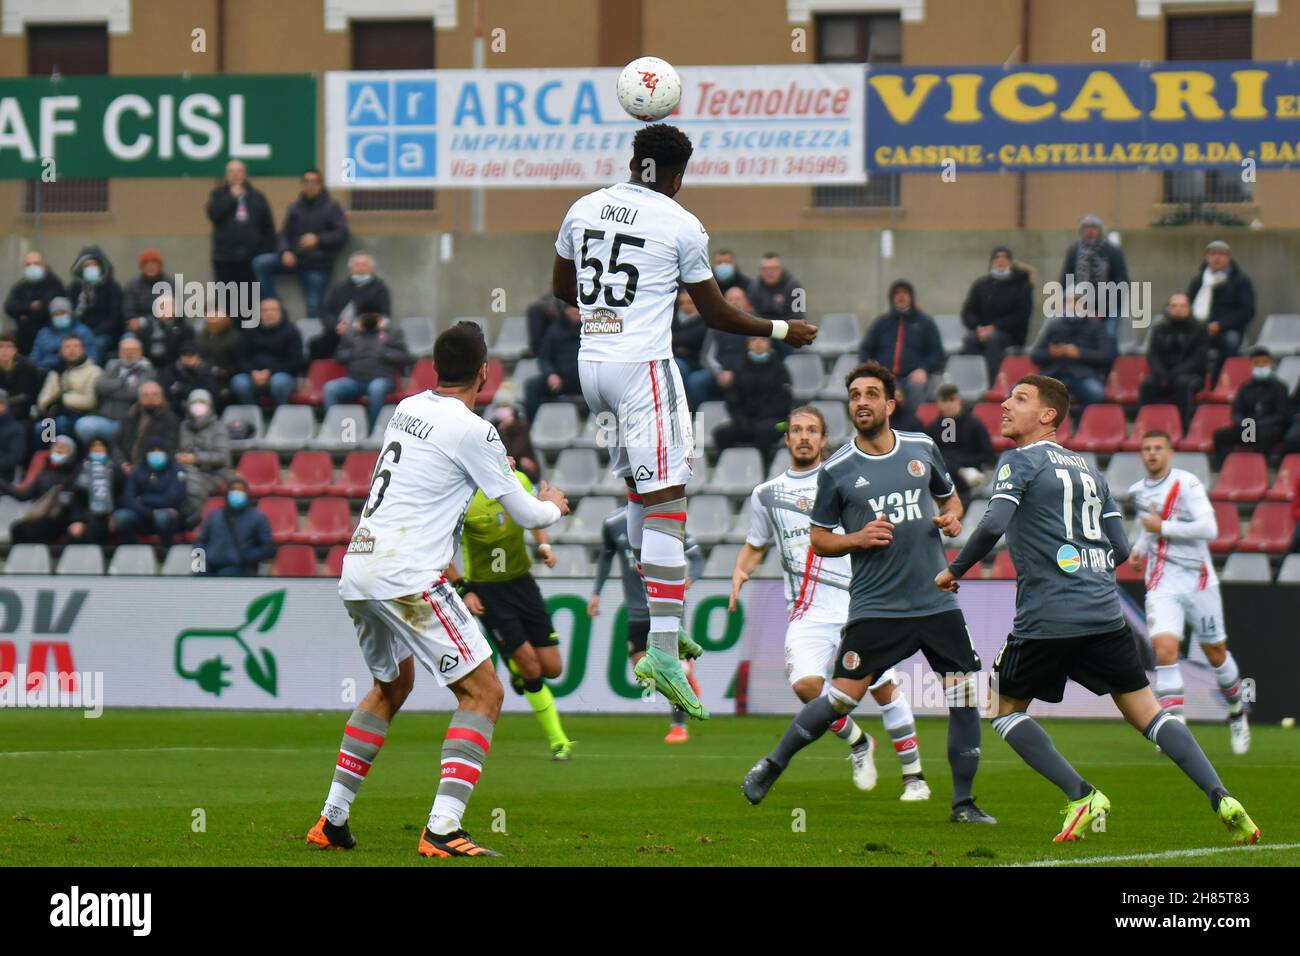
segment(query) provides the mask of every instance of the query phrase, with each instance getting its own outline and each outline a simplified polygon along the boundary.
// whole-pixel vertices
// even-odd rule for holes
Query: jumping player
[[[1091,821],[1110,812],[1110,799],[1083,779],[1056,749],[1047,733],[1026,713],[1032,699],[1060,702],[1068,678],[1097,694],[1110,694],[1126,720],[1160,748],[1206,794],[1212,807],[1237,843],[1255,843],[1261,833],[1239,802],[1229,795],[1189,729],[1161,707],[1148,683],[1120,604],[1114,577],[1115,564],[1126,560],[1130,551],[1121,514],[1104,480],[1082,456],[1067,451],[1056,440],[1057,423],[1067,419],[1069,394],[1060,380],[1032,374],[1020,380],[1002,406],[1001,433],[1017,446],[1001,455],[988,511],[957,558],[934,578],[941,592],[956,592],[959,578],[992,549],[1004,532],[1018,574],[1015,624],[993,665],[998,701],[994,728],[1028,765],[1057,785],[1067,796],[1064,824],[1055,842],[1083,839]]]
[[[420,855],[434,857],[500,856],[474,842],[462,827],[462,818],[488,752],[503,693],[492,664],[489,646],[443,573],[453,555],[466,510],[477,488],[495,500],[524,528],[547,527],[569,511],[564,494],[542,483],[536,499],[520,486],[495,428],[473,413],[474,401],[488,374],[486,346],[478,325],[462,321],[438,336],[432,353],[439,387],[402,400],[386,428],[366,505],[346,551],[339,591],[375,683],[347,721],[333,777],[321,816],[306,838],[314,846],[350,849],[356,845],[348,824],[349,809],[386,739],[389,726],[414,686],[414,657],[457,697],[457,705],[442,747],[441,774],[428,823],[417,846]]]
[[[567,212],[556,239],[552,289],[556,297],[580,309],[582,323],[579,370],[583,394],[592,415],[611,416],[618,435],[611,451],[611,470],[628,484],[628,539],[643,568],[650,618],[647,654],[634,667],[637,678],[654,684],[668,700],[699,719],[707,717],[678,662],[678,644],[686,569],[683,542],[686,513],[685,485],[691,473],[693,437],[683,386],[671,351],[671,326],[680,285],[684,286],[702,317],[711,327],[744,335],[776,338],[798,348],[814,340],[817,328],[801,320],[773,321],[751,317],[726,303],[712,274],[707,235],[699,220],[672,199],[680,189],[693,148],[687,136],[674,126],[655,124],[640,128],[634,137],[629,179],[581,197]]]

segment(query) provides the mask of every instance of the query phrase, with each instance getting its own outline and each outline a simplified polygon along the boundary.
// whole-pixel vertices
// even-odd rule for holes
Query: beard
[[[791,457],[793,464],[802,470],[818,463],[820,459],[820,455],[816,452],[810,451],[805,454],[792,450]]]
[[[859,435],[868,440],[873,440],[877,438],[888,425],[888,418],[874,418],[870,424],[864,426],[858,423],[856,417],[853,424]]]

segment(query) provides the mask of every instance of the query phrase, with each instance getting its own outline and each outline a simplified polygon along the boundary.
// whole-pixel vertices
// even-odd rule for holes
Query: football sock
[[[1081,799],[1093,789],[1055,748],[1049,736],[1031,717],[1023,713],[1012,713],[993,719],[993,725],[996,731],[1029,766],[1058,786],[1070,800]]]
[[[436,835],[445,835],[460,828],[462,817],[480,775],[485,757],[489,751],[494,723],[485,716],[474,712],[459,710],[453,714],[442,748],[441,757],[441,774],[429,820],[429,830]]]
[[[332,781],[322,813],[333,826],[341,826],[348,818],[351,804],[383,745],[389,724],[378,716],[357,707],[347,721]]]
[[[1217,808],[1217,791],[1224,791],[1221,781],[1189,729],[1166,712],[1162,712],[1153,719],[1144,732],[1145,736],[1159,747],[1162,753],[1174,762],[1210,798],[1212,807]]]
[[[672,709],[672,722],[674,726],[684,726],[687,721],[687,715],[685,711],[674,705]]]
[[[1242,712],[1243,708],[1240,673],[1235,659],[1229,650],[1222,664],[1214,668],[1214,672],[1221,694],[1228,705],[1231,716],[1236,716]]]
[[[918,739],[913,714],[904,694],[901,690],[897,690],[892,701],[881,708],[884,727],[889,734],[896,753],[900,761],[903,776],[920,775],[922,770]]]
[[[564,732],[552,692],[540,677],[533,681],[525,682],[525,697],[528,701],[552,748],[568,742],[568,739]]]
[[[950,707],[948,715],[948,733],[947,737],[948,759],[951,767],[953,780],[953,804],[956,805],[973,799],[972,791],[974,779],[979,768],[981,731],[978,708],[968,707]]]
[[[681,627],[687,566],[684,554],[684,529],[686,517],[686,502],[684,498],[646,506],[641,554],[642,569],[651,621],[648,643],[676,661],[678,649],[678,632]]]
[[[1156,684],[1155,689],[1158,700],[1163,710],[1177,717],[1183,717],[1185,700],[1183,677],[1179,663],[1168,665],[1157,665],[1155,669],[1156,673]]]
[[[643,541],[643,533],[645,514],[641,496],[628,490],[627,495],[627,503],[626,522],[629,545],[633,551],[639,554]]]
[[[795,753],[819,739],[841,715],[835,709],[829,697],[821,696],[806,704],[796,716],[769,757],[778,767],[785,769]]]
[[[846,741],[850,747],[854,747],[864,742],[866,736],[850,715],[844,715],[830,726],[830,730],[837,736]]]

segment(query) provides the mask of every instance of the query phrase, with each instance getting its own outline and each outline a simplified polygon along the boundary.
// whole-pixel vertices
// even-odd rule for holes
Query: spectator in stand
[[[1190,301],[1186,295],[1177,293],[1170,296],[1161,319],[1150,332],[1147,350],[1148,377],[1142,380],[1139,387],[1140,405],[1170,403],[1178,406],[1184,429],[1188,427],[1194,411],[1196,394],[1205,386],[1208,361],[1209,336],[1203,324],[1191,318]]]
[[[535,485],[541,478],[540,459],[532,444],[528,420],[523,415],[521,409],[511,403],[499,401],[493,409],[490,418],[496,427],[508,456],[515,458],[517,469],[525,473]]]
[[[310,169],[303,174],[301,195],[288,208],[283,225],[277,237],[276,251],[257,255],[253,260],[253,269],[261,286],[262,299],[277,298],[274,282],[274,275],[289,273],[297,275],[302,288],[308,315],[319,319],[323,313],[323,300],[333,266],[334,258],[346,243],[349,233],[345,215],[341,207],[326,190],[320,170]]]
[[[719,451],[742,445],[756,447],[762,455],[765,473],[777,446],[785,436],[776,426],[787,420],[792,406],[790,376],[767,337],[748,337],[746,358],[737,370],[730,386],[723,394],[730,420],[714,428],[714,440]]]
[[[51,451],[44,468],[38,473],[32,483],[24,487],[0,481],[0,493],[22,501],[33,502],[9,528],[12,543],[52,543],[64,534],[71,520],[71,507],[74,496],[77,471],[77,444],[70,435],[60,434],[55,437]]]
[[[218,492],[233,476],[228,432],[216,415],[212,395],[204,389],[196,389],[190,395],[185,417],[180,426],[179,448],[175,461],[185,469],[189,514],[195,517],[199,515],[206,500]]]
[[[939,417],[923,430],[939,447],[946,466],[952,477],[963,505],[967,505],[974,489],[983,483],[986,477],[983,469],[994,464],[997,458],[988,432],[982,421],[966,408],[955,384],[946,383],[938,389]]]
[[[582,396],[578,370],[578,355],[582,321],[579,311],[575,306],[565,306],[566,321],[551,324],[543,338],[538,356],[541,373],[525,382],[525,409],[529,421],[535,422],[541,404],[565,396]]]
[[[94,385],[99,402],[95,414],[82,417],[75,423],[75,434],[81,444],[87,444],[96,437],[111,441],[120,427],[121,423],[137,400],[140,386],[146,381],[156,381],[156,371],[148,359],[143,357],[141,343],[132,333],[126,333],[119,342],[118,357],[110,360]]]
[[[27,424],[15,418],[10,407],[10,397],[8,392],[0,387],[0,482],[9,482],[13,480],[17,469],[26,461],[26,437]]]
[[[66,290],[60,278],[51,272],[42,254],[36,251],[30,251],[23,256],[23,276],[12,286],[5,303],[5,311],[15,323],[14,335],[20,352],[26,354],[31,352],[37,333],[49,323],[51,301],[55,298],[66,298]]]
[[[8,393],[10,412],[17,421],[24,424],[28,423],[41,386],[41,372],[30,359],[20,353],[14,332],[0,333],[0,388]]]
[[[1024,348],[1034,301],[1034,279],[1032,269],[1014,261],[1011,250],[1005,246],[997,246],[992,251],[989,272],[972,284],[961,310],[962,321],[968,330],[963,337],[962,353],[984,355],[990,382],[994,379],[1008,348]]]
[[[724,294],[734,287],[738,287],[743,291],[747,290],[753,280],[740,272],[734,253],[728,249],[719,249],[714,252],[713,272],[720,289]]]
[[[152,320],[156,314],[155,303],[162,295],[172,299],[176,293],[176,283],[175,276],[164,272],[161,254],[156,249],[148,248],[141,252],[138,258],[139,273],[127,282],[123,290],[123,308],[126,330],[141,335],[148,319]]]
[[[694,411],[702,402],[719,399],[732,384],[736,373],[745,360],[748,342],[747,337],[740,334],[709,328],[706,333],[700,356],[701,368],[691,373],[684,382],[689,408]],[[753,312],[744,289],[734,285],[725,294],[724,299],[733,307],[749,313]]]
[[[215,405],[219,410],[221,404],[214,398],[221,394],[221,383],[213,369],[202,360],[194,343],[182,345],[177,361],[159,371],[159,377],[167,402],[178,418],[185,414],[190,395],[197,390],[207,391]]]
[[[368,252],[360,251],[352,254],[348,260],[349,279],[335,285],[324,300],[321,333],[309,341],[309,360],[333,358],[344,333],[355,325],[356,318],[371,312],[387,318],[392,314],[389,289],[382,279],[376,276],[374,259]]]
[[[193,344],[196,338],[194,330],[186,320],[175,316],[175,300],[169,294],[158,297],[152,307],[152,312],[137,321],[138,334],[146,356],[158,370],[174,364],[179,357],[183,346]]]
[[[270,205],[264,194],[248,181],[245,163],[239,160],[232,160],[227,163],[223,182],[211,192],[206,208],[207,215],[212,224],[212,258],[213,274],[218,282],[250,283],[257,280],[253,270],[253,260],[256,255],[274,252],[276,239],[274,221]]]
[[[1122,249],[1104,238],[1102,220],[1094,214],[1087,214],[1080,219],[1078,230],[1079,239],[1067,249],[1059,278],[1067,296],[1073,298],[1082,284],[1089,283],[1093,286],[1094,302],[1103,301],[1099,294],[1103,282],[1126,282],[1130,279]],[[1118,324],[1122,317],[1118,315],[1102,315],[1104,327],[1112,343],[1116,343],[1118,338]]]
[[[917,308],[912,284],[907,279],[896,279],[889,287],[890,310],[875,319],[865,334],[859,350],[859,362],[875,361],[892,370],[901,390],[905,392],[907,405],[915,409],[927,400],[931,386],[931,376],[941,372],[946,361],[939,330],[932,318]]]
[[[526,319],[528,328],[529,352],[534,356],[539,355],[543,338],[549,327],[563,317],[567,304],[557,298],[548,290],[541,298],[527,306]]]
[[[367,313],[359,316],[356,326],[343,332],[335,357],[345,368],[345,377],[328,381],[323,388],[324,407],[326,411],[336,405],[352,401],[362,396],[367,397],[367,413],[370,426],[374,426],[389,394],[396,388],[405,367],[413,361],[405,343],[403,333],[386,318],[377,313]]]
[[[1106,330],[1104,321],[1089,312],[1080,297],[1066,304],[1064,316],[1048,320],[1031,352],[1031,358],[1040,368],[1041,373],[1058,379],[1066,386],[1079,409],[1105,400],[1105,381],[1115,357],[1115,343]]]
[[[32,362],[43,372],[47,372],[59,365],[63,339],[69,335],[80,338],[86,352],[94,363],[99,363],[102,355],[98,336],[84,323],[73,320],[71,300],[64,298],[54,298],[50,304],[51,322],[37,333],[31,353]]]
[[[128,412],[112,443],[114,457],[124,473],[129,474],[151,444],[160,442],[169,449],[175,449],[179,442],[179,420],[167,405],[161,385],[156,381],[147,381],[140,386],[138,401]]]
[[[89,327],[98,339],[98,355],[104,358],[115,354],[118,341],[124,330],[123,292],[115,277],[112,263],[98,245],[87,245],[80,251],[72,269],[72,278],[68,288],[68,298],[72,301],[72,319]]]
[[[1277,443],[1282,440],[1292,421],[1291,401],[1284,383],[1276,375],[1276,362],[1266,346],[1257,345],[1249,351],[1252,368],[1252,378],[1238,389],[1232,405],[1233,424],[1214,431],[1216,467],[1221,467],[1227,455],[1234,450],[1246,450],[1269,454]]]
[[[263,398],[269,397],[275,407],[288,402],[297,385],[297,379],[304,367],[302,338],[296,327],[284,318],[281,302],[273,298],[263,298],[260,307],[260,323],[239,332],[240,346],[239,372],[230,378],[230,389],[240,404],[256,404]]]
[[[68,334],[61,343],[61,362],[48,372],[37,399],[37,411],[40,419],[52,418],[58,434],[73,434],[77,421],[83,416],[93,413],[99,405],[96,384],[103,370],[87,356],[82,338]],[[42,447],[47,439],[42,434],[42,420],[33,422],[34,441]]]
[[[787,320],[798,318],[803,311],[801,299],[803,291],[794,276],[784,267],[781,257],[772,251],[762,256],[758,277],[750,282],[746,291],[754,314],[762,318]]]
[[[123,482],[121,475],[112,460],[108,444],[103,438],[95,438],[90,442],[87,457],[78,468],[74,484],[74,493],[69,514],[70,522],[66,532],[71,543],[104,544],[116,529],[112,517]]]
[[[113,514],[112,519],[123,543],[134,543],[138,534],[155,534],[160,537],[163,550],[170,548],[175,536],[183,531],[187,524],[188,507],[186,489],[187,473],[173,458],[166,441],[155,438],[145,442],[145,454],[131,470],[125,482],[121,505]]]
[[[1216,380],[1225,358],[1237,355],[1255,315],[1256,304],[1253,283],[1233,259],[1229,245],[1217,239],[1206,246],[1201,270],[1190,283],[1187,291],[1193,317],[1205,324],[1209,335],[1213,376]]]
[[[228,485],[225,505],[212,511],[204,521],[195,541],[195,546],[204,556],[204,573],[211,576],[257,576],[260,562],[270,560],[275,556],[275,549],[269,521],[252,503],[247,482],[237,475]]]
[[[688,292],[683,290],[678,295],[676,311],[672,325],[672,345],[674,358],[684,383],[692,372],[698,371],[701,367],[701,353],[708,328],[707,324],[703,321]]]
[[[228,386],[229,380],[240,370],[241,333],[230,318],[222,311],[212,310],[205,315],[203,327],[196,336],[196,345],[200,356],[220,379],[224,391]]]

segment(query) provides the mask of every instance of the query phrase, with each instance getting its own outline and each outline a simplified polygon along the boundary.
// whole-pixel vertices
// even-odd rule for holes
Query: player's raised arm
[[[800,347],[810,344],[816,337],[817,327],[802,320],[769,320],[754,317],[726,303],[714,277],[710,276],[700,282],[686,283],[685,287],[699,312],[709,326],[724,331],[755,337],[768,337],[786,341],[793,346]]]

